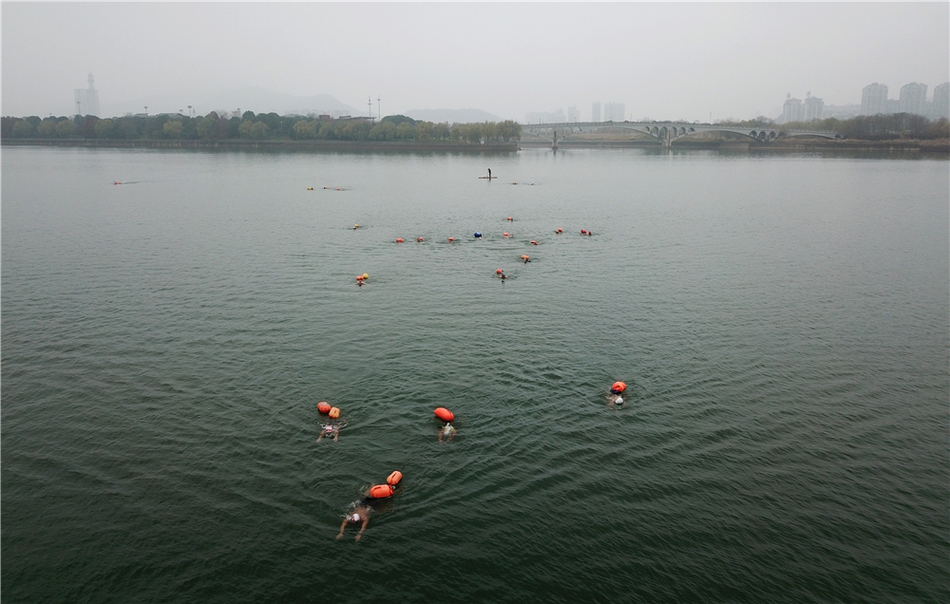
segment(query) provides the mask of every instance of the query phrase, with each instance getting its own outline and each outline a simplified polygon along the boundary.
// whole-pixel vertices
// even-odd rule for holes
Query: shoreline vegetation
[[[103,119],[93,116],[57,117],[1,117],[0,138],[1,145],[130,148],[288,151],[403,151],[493,153],[515,152],[522,148],[552,147],[553,141],[523,133],[521,125],[513,121],[454,124],[426,122],[400,115],[388,116],[377,122],[373,118],[262,114],[246,111],[242,115],[212,112],[200,118],[180,114],[134,115]],[[856,117],[848,120],[831,119],[777,126],[763,116],[752,120],[720,122],[722,126],[803,130],[829,130],[843,134],[839,141],[814,137],[783,137],[768,143],[760,143],[734,133],[703,133],[673,141],[672,149],[704,149],[731,152],[769,153],[825,151],[889,153],[932,153],[950,156],[950,123],[945,117],[932,121],[924,117],[907,113]],[[558,140],[558,148],[631,148],[660,149],[658,140],[620,128],[607,129],[595,135],[573,135]]]

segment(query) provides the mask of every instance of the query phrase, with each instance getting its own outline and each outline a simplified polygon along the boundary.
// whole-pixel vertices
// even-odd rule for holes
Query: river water
[[[2,581],[4,602],[207,602],[944,602],[950,599],[950,336],[950,182],[946,160],[898,160],[619,150],[530,150],[494,156],[439,154],[292,154],[9,148],[2,152]],[[376,510],[360,542],[353,527],[334,540],[348,506],[395,469],[405,474],[398,494]],[[317,401],[338,405],[346,422],[337,442],[321,439]],[[434,407],[453,410],[459,435],[440,445]],[[628,384],[624,409],[606,407],[607,388],[618,379]],[[477,179],[491,167],[498,180]]]

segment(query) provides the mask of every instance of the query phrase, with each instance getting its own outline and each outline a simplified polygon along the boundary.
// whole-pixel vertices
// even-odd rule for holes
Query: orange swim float
[[[341,413],[340,409],[337,407],[333,407],[329,410],[328,414],[331,419],[336,419],[340,417],[340,413]]]
[[[386,498],[392,496],[394,492],[393,486],[388,484],[382,485],[376,485],[372,486],[369,490],[369,497],[376,499]]]
[[[394,487],[401,481],[402,477],[402,473],[398,471],[393,471],[386,480],[387,484]]]
[[[331,407],[326,401],[322,401],[317,404],[317,410],[322,414],[327,414],[331,411]]]
[[[397,243],[401,243],[405,241],[404,240],[403,238],[397,238],[396,241]]]
[[[447,409],[443,407],[439,407],[434,410],[434,414],[440,419],[447,422],[450,422],[454,420],[454,414]]]
[[[628,387],[625,383],[621,381],[616,381],[611,387],[611,392],[615,394],[622,393]]]

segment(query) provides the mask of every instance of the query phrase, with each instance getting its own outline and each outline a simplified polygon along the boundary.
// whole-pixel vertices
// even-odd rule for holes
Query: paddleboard
[[[477,178],[482,179],[496,179],[499,177],[494,176],[490,177],[486,176],[480,176]]]

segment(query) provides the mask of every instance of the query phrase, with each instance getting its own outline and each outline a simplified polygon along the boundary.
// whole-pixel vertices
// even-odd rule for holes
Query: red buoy
[[[328,414],[331,408],[331,407],[326,401],[322,401],[317,404],[317,410],[322,414]]]
[[[507,219],[509,221],[513,221],[513,218],[510,216],[508,216]]]
[[[626,390],[627,385],[621,381],[616,381],[611,387],[611,392],[615,394],[619,394]]]
[[[376,485],[372,486],[369,490],[369,497],[376,499],[386,498],[392,496],[394,492],[394,487],[388,484],[382,485]]]
[[[529,242],[533,245],[538,245],[538,242],[536,240],[532,240]]]
[[[439,407],[434,410],[435,415],[440,419],[447,422],[450,422],[454,420],[454,414],[447,409],[443,407]]]
[[[387,484],[391,486],[395,486],[401,481],[402,477],[402,473],[398,471],[393,471],[387,478]]]
[[[503,236],[507,238],[508,237],[511,235],[507,232],[505,232],[504,231]]]
[[[454,242],[454,237],[449,237],[448,240],[450,242]]]
[[[421,236],[417,238],[417,241],[420,242],[424,241],[423,236],[422,238]]]
[[[585,234],[587,233],[586,229],[581,229],[580,232],[581,234]]]
[[[404,240],[403,238],[397,238],[396,241],[397,243],[401,243],[405,241]]]
[[[560,234],[564,231],[563,230],[562,228],[557,228],[556,233]]]
[[[504,271],[500,268],[497,268],[496,270],[496,274],[500,274]]]

